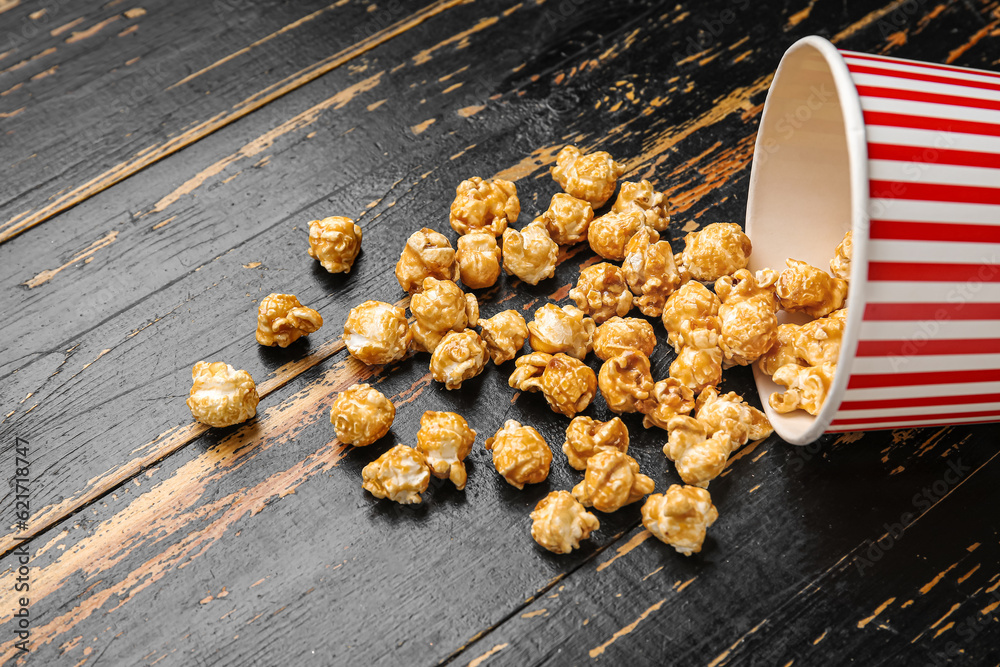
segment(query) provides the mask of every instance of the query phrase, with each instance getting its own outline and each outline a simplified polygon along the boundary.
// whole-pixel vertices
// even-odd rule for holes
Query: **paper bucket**
[[[826,432],[1000,421],[1000,74],[837,50],[824,38],[811,36],[794,43],[783,56],[766,98],[754,153],[747,206],[746,230],[754,245],[749,269],[784,268],[788,256],[825,270],[845,232],[853,228],[853,250],[847,320],[836,376],[821,412],[815,417],[800,411],[780,415],[769,408],[768,396],[782,389],[754,365],[755,380],[766,411],[779,436],[793,444],[807,444]]]

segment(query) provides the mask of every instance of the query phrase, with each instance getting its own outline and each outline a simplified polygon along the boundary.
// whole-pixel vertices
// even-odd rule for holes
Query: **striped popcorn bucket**
[[[854,230],[847,320],[836,375],[821,412],[814,417],[800,410],[780,415],[769,408],[768,396],[784,389],[755,367],[755,379],[768,416],[784,441],[804,445],[829,432],[1000,421],[1000,74],[837,50],[828,40],[812,35],[793,44],[782,58],[766,98],[756,144],[750,180],[746,227],[754,246],[749,269],[782,268],[788,256],[825,269],[845,231]],[[782,321],[806,321],[781,313]]]

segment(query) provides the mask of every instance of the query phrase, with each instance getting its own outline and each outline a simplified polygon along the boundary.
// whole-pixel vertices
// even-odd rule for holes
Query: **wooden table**
[[[12,486],[2,500],[0,654],[5,663],[39,665],[391,665],[682,664],[686,665],[993,664],[1000,662],[997,425],[831,435],[804,449],[771,438],[744,446],[710,490],[721,514],[699,556],[683,558],[642,530],[638,504],[601,518],[601,527],[580,551],[558,558],[530,539],[528,512],[543,495],[579,480],[558,451],[567,422],[535,395],[518,395],[505,384],[513,363],[488,371],[455,393],[429,380],[427,355],[415,354],[391,368],[366,368],[347,356],[338,337],[348,309],[365,299],[404,301],[391,270],[407,236],[422,225],[445,231],[455,184],[471,175],[516,177],[526,223],[558,189],[547,169],[565,143],[609,150],[673,197],[672,243],[709,221],[742,221],[755,131],[771,75],[785,47],[806,34],[822,34],[845,48],[989,69],[1000,66],[1000,2],[988,1],[614,3],[570,0],[493,3],[451,0],[278,3],[237,0],[0,0],[0,328],[0,470]],[[360,488],[360,469],[394,442],[413,444],[421,412],[459,410],[479,432],[464,493],[436,480],[420,507],[375,500]],[[222,359],[253,374],[262,396],[258,418],[243,426],[212,431],[193,423],[185,403],[194,361]],[[557,451],[548,482],[517,491],[495,473],[481,442],[510,417],[535,425]],[[375,446],[354,450],[335,441],[328,410],[336,392],[361,379],[373,383],[399,406],[391,435]],[[257,302],[269,292],[293,292],[327,319],[322,330],[287,349],[261,348],[253,338]],[[364,250],[351,275],[329,275],[305,254],[307,222],[328,215],[355,216],[365,230]],[[485,314],[566,299],[581,264],[595,260],[586,244],[564,250],[556,277],[533,287],[507,280],[479,294]],[[679,479],[660,451],[665,435],[629,417],[633,454],[661,491]],[[756,398],[747,368],[728,370],[722,387]],[[26,654],[15,646],[23,596],[30,630]],[[662,378],[673,354],[662,339],[652,362]],[[17,526],[18,493],[28,496],[24,525]],[[610,416],[601,398],[586,413]]]

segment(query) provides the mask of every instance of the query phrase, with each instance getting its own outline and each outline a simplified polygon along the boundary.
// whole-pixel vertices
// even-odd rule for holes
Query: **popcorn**
[[[582,360],[591,350],[596,325],[593,319],[587,316],[578,308],[574,306],[559,307],[550,303],[536,310],[532,321],[527,324],[529,335],[529,344],[533,350],[553,354],[562,352]]]
[[[516,359],[516,369],[509,378],[509,385],[528,392],[541,391],[552,410],[571,418],[589,405],[595,393],[597,381],[593,370],[577,359],[562,353],[551,355],[546,353],[534,352]]]
[[[750,440],[759,440],[767,437],[774,431],[764,413],[746,403],[742,396],[732,392],[720,395],[714,387],[708,387],[698,396],[696,418],[707,425],[711,432],[725,431],[730,437],[733,452]]]
[[[316,331],[323,325],[323,319],[317,311],[303,306],[294,295],[273,293],[261,300],[258,310],[256,340],[260,345],[286,347],[303,336]]]
[[[212,427],[226,427],[241,423],[255,416],[259,398],[254,382],[246,370],[237,370],[223,362],[208,363],[200,360],[192,368],[192,385],[187,404],[193,416],[197,421]]]
[[[720,344],[727,367],[735,364],[748,365],[770,350],[776,341],[778,325],[776,314],[778,303],[774,290],[777,273],[769,269],[759,270],[755,276],[745,269],[740,269],[731,276],[723,276],[715,282],[715,292],[721,300],[719,315],[721,326]]]
[[[421,418],[421,426],[417,433],[417,449],[424,457],[431,474],[440,479],[449,479],[458,490],[464,490],[467,479],[467,472],[463,462],[470,452],[477,433],[470,428],[466,420],[458,414],[451,412],[425,411]]]
[[[599,511],[608,513],[616,511],[626,505],[637,501],[654,490],[654,480],[640,472],[639,466],[635,459],[615,449],[605,449],[588,458],[584,479],[572,489],[572,495],[585,507],[593,507]]]
[[[495,365],[499,365],[513,359],[522,347],[528,336],[528,329],[523,316],[515,310],[504,310],[490,318],[479,321],[482,337],[487,346],[487,350]]]
[[[622,269],[629,287],[637,297],[636,304],[643,314],[653,317],[660,317],[666,301],[682,282],[682,277],[676,266],[673,253],[670,244],[665,241],[656,241],[656,234],[650,227],[642,227],[632,236],[626,245],[625,254]]]
[[[412,337],[403,308],[393,306],[387,303],[370,300],[352,308],[344,325],[343,339],[350,354],[363,363],[370,365],[385,365],[401,359],[405,356]]]
[[[391,427],[394,420],[396,410],[394,404],[379,391],[365,384],[355,384],[340,393],[331,405],[330,421],[334,426],[338,438],[342,443],[358,447],[368,446],[386,435]]]
[[[679,379],[671,377],[655,383],[650,397],[652,401],[644,414],[643,425],[647,429],[655,426],[667,430],[669,421],[675,416],[688,414],[695,406],[693,391]]]
[[[422,284],[422,290],[411,297],[410,308],[415,321],[410,328],[412,333],[414,350],[433,352],[446,334],[452,331],[463,331],[468,328],[475,326],[478,320],[478,301],[474,295],[464,293],[453,281],[427,277]]]
[[[850,277],[851,260],[853,249],[853,238],[852,231],[848,231],[841,242],[837,247],[835,251],[835,255],[830,262],[830,267],[832,275],[843,280],[848,281]]]
[[[507,420],[502,428],[492,437],[486,440],[485,447],[493,452],[493,460],[496,470],[509,484],[523,490],[524,484],[540,483],[548,477],[552,456],[551,451],[542,436],[533,427],[525,426],[514,420]]]
[[[419,504],[422,500],[420,494],[426,490],[429,484],[430,475],[428,466],[423,456],[413,448],[398,444],[367,465],[362,469],[363,488],[368,491],[377,498],[385,498],[401,504]]]
[[[595,253],[608,260],[621,261],[625,259],[627,245],[631,238],[642,229],[647,229],[652,238],[651,242],[658,241],[659,237],[655,231],[645,227],[645,218],[642,213],[631,210],[618,213],[610,212],[593,220],[588,231],[588,242]]]
[[[651,396],[654,386],[648,357],[641,352],[633,350],[622,353],[606,360],[599,371],[598,384],[608,406],[614,412],[620,414],[628,412],[646,412],[652,408]]]
[[[363,235],[360,227],[352,220],[345,217],[333,216],[309,222],[309,246],[308,254],[319,261],[329,273],[349,273],[360,250]]]
[[[455,260],[455,252],[445,236],[428,228],[423,228],[409,237],[396,265],[395,274],[400,286],[411,294],[421,291],[424,278],[431,277],[455,281],[459,280],[459,266]]]
[[[802,325],[789,323],[780,325],[777,330],[776,342],[769,352],[761,357],[758,362],[761,370],[769,375],[773,375],[781,366],[791,363],[812,366],[818,366],[824,363],[837,363],[839,356],[847,312],[846,308],[835,311],[826,317],[817,319]]]
[[[625,166],[614,161],[610,154],[601,150],[584,155],[574,146],[566,146],[557,154],[555,167],[551,168],[552,176],[565,192],[576,198],[588,201],[595,208],[599,208],[611,198],[617,185],[617,179],[625,172]]]
[[[586,240],[590,223],[595,215],[589,202],[564,193],[558,193],[552,196],[548,209],[535,221],[542,221],[553,240],[560,245],[574,244]]]
[[[780,273],[776,285],[776,293],[782,309],[791,312],[804,312],[815,318],[823,317],[843,307],[847,295],[848,283],[804,262],[790,258],[786,260],[787,268]]]
[[[746,267],[752,248],[750,240],[743,232],[739,225],[732,223],[713,223],[696,232],[685,235],[685,249],[675,256],[675,261],[682,272],[687,272],[695,281],[713,282],[723,276],[731,274]]]
[[[832,384],[836,368],[836,363],[826,363],[813,367],[790,363],[779,368],[772,377],[775,382],[788,388],[781,394],[774,392],[769,398],[769,403],[774,410],[780,413],[787,413],[797,409],[802,409],[814,416],[819,413]]]
[[[542,280],[553,277],[558,256],[558,246],[549,236],[544,224],[536,220],[526,226],[520,231],[508,229],[503,233],[503,265],[506,272],[531,285],[535,285]]]
[[[566,431],[566,439],[562,447],[570,466],[577,470],[586,470],[587,462],[592,456],[601,451],[608,450],[615,450],[627,454],[629,442],[629,435],[627,427],[621,419],[616,417],[605,423],[586,416],[577,416],[572,419]]]
[[[701,551],[707,528],[711,526],[718,518],[718,511],[712,503],[710,493],[703,489],[689,486],[671,485],[665,494],[652,494],[642,507],[642,522],[646,529],[661,541],[674,547],[677,552],[688,556]]]
[[[631,350],[639,351],[647,356],[651,356],[656,344],[656,336],[650,323],[640,318],[634,318],[612,317],[596,328],[593,338],[593,348],[595,353],[601,360],[606,361],[613,356]]]
[[[487,356],[485,343],[477,332],[469,329],[459,332],[451,331],[445,335],[433,352],[430,362],[431,375],[434,380],[444,383],[446,388],[450,390],[460,388],[463,382],[480,374],[485,367]]]
[[[576,287],[569,291],[569,296],[583,312],[593,317],[596,323],[601,323],[614,316],[623,317],[631,309],[633,296],[625,282],[625,278],[620,268],[608,263],[599,263],[581,270]]]
[[[670,217],[667,211],[668,202],[665,195],[661,192],[657,192],[648,180],[642,180],[638,182],[622,182],[619,194],[612,208],[612,212],[638,211],[644,215],[646,225],[658,232],[663,232],[669,227]]]
[[[496,237],[502,235],[509,223],[515,223],[520,213],[520,205],[514,183],[500,179],[485,181],[478,176],[461,182],[456,189],[456,196],[450,208],[450,225],[460,235],[468,234],[473,231],[485,231]]]
[[[471,289],[480,289],[493,286],[499,277],[501,268],[501,250],[492,234],[480,231],[474,231],[459,237],[457,244],[456,259],[459,265],[461,281]]]
[[[721,304],[718,298],[700,283],[690,280],[667,299],[662,315],[662,321],[668,333],[668,340],[674,347],[678,357],[670,365],[670,376],[679,380],[694,391],[698,392],[721,381],[723,352],[720,343],[721,322],[718,315]]]
[[[722,379],[722,366],[723,354],[721,348],[717,346],[700,349],[693,347],[682,347],[676,358],[669,367],[669,374],[693,391],[698,392],[720,383]]]
[[[679,475],[685,483],[704,488],[724,470],[732,449],[730,437],[724,430],[712,432],[706,424],[694,418],[681,415],[670,419],[667,426],[669,434],[667,443],[662,449],[667,458],[674,462]]]
[[[530,516],[533,521],[531,532],[533,539],[540,545],[551,552],[558,554],[566,554],[579,547],[580,540],[588,538],[593,530],[597,530],[600,524],[596,516],[588,511],[566,490],[551,492],[538,503]]]

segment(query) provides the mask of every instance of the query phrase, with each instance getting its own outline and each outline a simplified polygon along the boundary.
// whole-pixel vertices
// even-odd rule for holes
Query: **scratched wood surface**
[[[0,659],[15,664],[434,664],[583,664],[595,661],[698,664],[998,663],[998,535],[988,508],[996,504],[996,426],[848,434],[800,450],[773,438],[746,446],[711,489],[722,514],[700,558],[681,558],[642,531],[636,506],[602,517],[602,527],[582,550],[561,559],[540,551],[528,537],[529,509],[548,491],[577,481],[558,453],[549,482],[518,492],[497,477],[480,442],[509,417],[535,424],[557,448],[567,421],[505,386],[511,366],[490,370],[457,395],[427,377],[427,355],[414,355],[391,368],[365,368],[347,357],[337,338],[348,308],[366,298],[405,302],[390,272],[406,235],[424,225],[447,231],[447,206],[455,183],[472,174],[517,177],[525,219],[542,209],[556,188],[545,172],[565,142],[609,149],[674,197],[673,241],[710,220],[742,220],[754,131],[770,76],[784,48],[800,36],[818,32],[849,48],[996,70],[1000,29],[999,3],[644,3],[351,3],[283,5],[240,3],[36,3],[0,1],[0,24],[15,47],[1,50],[0,280],[5,344],[0,351],[0,457],[12,465],[14,435],[32,443],[32,652],[22,657],[5,641]],[[420,508],[375,501],[360,490],[360,469],[393,442],[413,442],[419,416],[426,409],[456,409],[480,430],[466,493],[436,482]],[[259,418],[247,426],[211,432],[191,424],[184,402],[193,361],[222,358],[250,371],[263,391]],[[354,452],[334,440],[327,413],[336,391],[360,379],[374,382],[400,406],[393,432],[376,446]],[[326,327],[288,350],[261,350],[251,338],[257,300],[270,291],[291,291],[324,314]],[[303,253],[306,221],[330,213],[360,217],[366,246],[351,276],[331,278]],[[556,277],[533,288],[507,281],[480,294],[485,315],[511,306],[529,312],[549,299],[562,302],[581,265],[595,260],[588,248],[565,251]],[[661,489],[678,480],[659,451],[663,437],[630,420],[636,458]],[[14,528],[4,520],[0,628],[11,627]],[[750,374],[734,368],[723,387],[753,395]],[[653,372],[663,377],[673,355],[660,345]],[[0,512],[13,517],[13,496],[6,494]],[[600,398],[587,414],[609,416]]]

